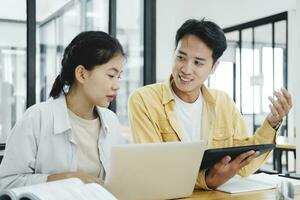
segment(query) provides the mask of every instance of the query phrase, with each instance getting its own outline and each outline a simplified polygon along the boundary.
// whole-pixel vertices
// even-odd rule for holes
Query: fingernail
[[[231,159],[231,157],[229,156],[227,156],[226,160],[229,162]]]

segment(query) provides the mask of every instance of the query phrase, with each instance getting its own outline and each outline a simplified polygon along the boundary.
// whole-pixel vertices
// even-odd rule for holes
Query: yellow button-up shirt
[[[129,99],[129,120],[134,142],[139,143],[169,142],[174,141],[182,141],[184,136],[181,128],[179,125],[177,116],[175,114],[175,102],[171,87],[172,78],[165,82],[145,86],[139,89],[132,94]],[[257,129],[254,136],[249,137],[246,125],[240,113],[237,109],[232,99],[224,92],[212,89],[208,89],[204,84],[201,88],[203,99],[203,103],[201,127],[201,139],[207,142],[208,148],[217,147],[228,147],[254,144],[275,143],[276,139],[276,132],[269,124],[266,119],[261,127]],[[255,159],[249,164],[241,169],[238,174],[242,176],[248,176],[257,170],[269,157],[272,153],[267,153]],[[205,179],[205,169],[199,172],[196,184],[196,189],[209,189],[206,184]]]

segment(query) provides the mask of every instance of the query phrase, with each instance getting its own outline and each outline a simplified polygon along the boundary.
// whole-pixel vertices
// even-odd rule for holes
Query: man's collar
[[[202,96],[203,94],[203,99],[208,103],[212,105],[215,105],[216,103],[216,101],[208,87],[206,85],[202,84],[201,88]]]
[[[162,101],[163,105],[167,104],[168,103],[173,100],[174,100],[174,97],[172,91],[172,87],[171,85],[173,81],[173,79],[172,75],[171,75],[168,80],[165,81],[163,85],[164,85],[163,90],[163,94]]]
[[[169,103],[170,101],[174,100],[174,97],[172,91],[172,85],[173,79],[172,74],[164,83],[163,92],[162,103],[165,104]],[[202,83],[201,90],[203,97],[204,101],[205,101],[210,104],[215,105],[215,98],[214,100],[213,96],[207,87],[203,84]]]

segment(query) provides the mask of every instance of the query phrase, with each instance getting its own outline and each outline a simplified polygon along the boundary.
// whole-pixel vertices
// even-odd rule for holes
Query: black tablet
[[[261,155],[275,148],[275,144],[261,144],[259,145],[253,145],[243,146],[231,147],[221,148],[207,149],[204,153],[202,161],[200,168],[200,170],[210,168],[224,157],[228,155],[232,158],[230,159],[233,160],[238,156],[243,153],[251,150],[258,151],[259,151]]]

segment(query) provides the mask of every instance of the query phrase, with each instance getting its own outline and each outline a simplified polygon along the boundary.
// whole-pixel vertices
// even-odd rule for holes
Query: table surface
[[[195,199],[216,200],[230,199],[239,200],[275,200],[276,198],[275,189],[271,189],[273,190],[264,190],[252,192],[241,193],[233,194],[225,193],[217,191],[195,191],[191,197],[185,198],[183,199],[186,200],[197,200]],[[295,188],[294,195],[295,195],[294,199],[300,199],[300,186],[295,186]]]
[[[294,138],[283,136],[278,136],[276,140],[276,148],[289,149],[296,149],[296,138]]]

